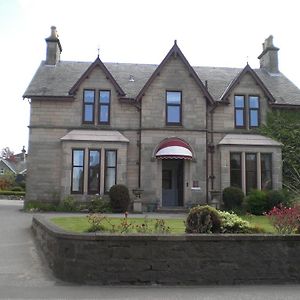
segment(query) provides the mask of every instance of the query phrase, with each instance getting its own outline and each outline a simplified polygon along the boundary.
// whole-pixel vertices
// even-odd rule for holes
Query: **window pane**
[[[167,122],[170,123],[180,123],[180,106],[168,106],[167,109]]]
[[[87,103],[94,103],[95,93],[94,91],[90,90],[85,90],[84,93],[84,102]]]
[[[105,180],[106,192],[108,192],[112,186],[116,184],[115,177],[116,179],[116,169],[114,168],[107,168],[106,171],[106,176]]]
[[[100,101],[100,103],[109,103],[110,101],[110,91],[102,91],[98,92],[100,93],[99,97]]]
[[[72,186],[72,191],[75,192],[82,192],[83,190],[83,167],[73,167],[73,171]]]
[[[259,98],[256,96],[249,96],[249,108],[259,108]]]
[[[261,188],[264,189],[272,189],[272,154],[268,153],[262,153],[261,156]]]
[[[250,126],[253,127],[257,127],[258,125],[258,110],[250,110]]]
[[[96,150],[91,150],[89,153],[89,182],[88,187],[89,193],[95,193],[99,192],[100,174],[100,151]]]
[[[167,92],[167,104],[180,104],[181,102],[181,92]]]
[[[100,114],[99,119],[100,117],[99,121],[102,122],[108,122],[109,120],[109,106],[107,105],[101,105],[100,108]]]
[[[234,125],[239,126],[244,126],[244,110],[238,109],[236,109],[235,114],[235,120],[236,124]]]
[[[82,150],[73,150],[73,166],[83,166],[84,156],[84,151]]]
[[[93,105],[84,105],[84,121],[91,122],[93,121]]]
[[[116,165],[116,151],[106,151],[106,166],[109,167],[115,167]]]
[[[244,96],[235,96],[235,107],[238,108],[244,108]]]
[[[257,174],[256,170],[257,166],[256,159],[256,154],[248,154],[250,153],[246,154],[246,189],[247,193],[252,189],[256,189],[257,187]]]
[[[236,187],[242,188],[241,173],[241,154],[239,153],[231,153],[230,156],[230,185]]]

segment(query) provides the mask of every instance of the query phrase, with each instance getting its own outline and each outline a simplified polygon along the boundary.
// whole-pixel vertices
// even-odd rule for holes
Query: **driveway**
[[[36,247],[34,243],[33,237],[30,229],[32,214],[21,212],[22,205],[22,201],[4,200],[0,200],[0,299],[144,299],[212,299],[216,300],[221,299],[252,299],[270,299],[274,300],[279,299],[300,299],[300,285],[266,286],[222,286],[180,287],[143,286],[133,287],[132,286],[122,287],[81,286],[67,283],[54,278],[43,257]]]

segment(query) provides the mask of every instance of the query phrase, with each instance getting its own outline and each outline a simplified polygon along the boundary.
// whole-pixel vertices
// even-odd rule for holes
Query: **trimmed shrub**
[[[286,207],[290,207],[292,206],[292,202],[290,198],[290,195],[288,195],[288,192],[284,190],[269,190],[271,191],[267,191],[267,197],[266,210],[269,211],[273,208],[282,205]]]
[[[5,191],[0,190],[0,195],[15,196],[21,196],[19,197],[25,196],[25,192],[23,191],[19,191],[3,190]]]
[[[30,202],[26,202],[24,208],[27,211],[32,212],[36,212],[43,211],[41,212],[56,211],[57,207],[53,204],[39,201],[28,201]]]
[[[223,196],[224,208],[227,210],[234,210],[235,208],[239,208],[243,205],[242,204],[244,198],[244,194],[243,192],[240,188],[236,187],[228,187],[223,190]]]
[[[110,200],[110,204],[113,212],[123,212],[127,211],[130,202],[130,198],[128,189],[125,185],[119,184],[118,184],[111,187],[109,192]]]
[[[249,212],[255,215],[261,215],[265,213],[268,207],[267,206],[267,194],[265,191],[259,190],[252,190],[246,198],[247,208],[248,212]]]
[[[78,210],[75,199],[71,196],[66,196],[61,202],[57,208],[57,210],[62,211],[69,212],[73,212]]]
[[[111,208],[109,200],[104,199],[100,196],[97,196],[97,195],[93,197],[88,205],[88,211],[91,213],[103,213],[112,212],[112,208]]]
[[[11,187],[11,191],[17,192],[15,191],[20,192],[24,192],[23,188],[20,186],[16,186],[12,188]]]
[[[208,206],[200,206],[200,205],[191,209],[188,215],[185,223],[186,227],[186,232],[189,233],[219,233],[221,230],[221,222],[220,217],[217,210],[215,208]]]

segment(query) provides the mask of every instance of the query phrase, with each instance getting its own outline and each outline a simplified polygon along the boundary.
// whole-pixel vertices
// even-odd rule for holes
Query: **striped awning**
[[[193,158],[192,151],[189,145],[189,144],[182,140],[177,138],[169,138],[171,139],[164,140],[159,146],[156,151],[155,155],[157,159],[181,159],[192,160]]]

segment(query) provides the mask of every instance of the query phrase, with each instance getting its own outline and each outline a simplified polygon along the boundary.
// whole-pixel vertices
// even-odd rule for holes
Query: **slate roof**
[[[93,62],[61,61],[54,66],[45,65],[43,60],[23,96],[27,98],[48,96],[51,97],[70,97],[69,92],[72,87]],[[123,90],[128,98],[135,98],[156,69],[159,65],[149,64],[115,63],[103,63]],[[282,73],[274,74],[270,74],[261,69],[254,69],[254,70],[263,83],[271,93],[276,101],[275,104],[286,105],[300,105],[300,90],[287,78]],[[224,92],[230,84],[243,69],[239,68],[205,67],[192,67],[204,84],[206,80],[208,84],[208,90],[215,101],[219,101]],[[132,75],[134,81],[129,80]]]
[[[223,139],[217,144],[220,145],[237,145],[258,146],[282,146],[282,144],[268,137],[262,136],[263,135],[245,134],[228,134],[223,137]]]
[[[1,160],[13,173],[18,174],[22,174],[26,172],[27,170],[27,166],[26,161],[10,161],[6,159],[0,158],[0,162]]]

